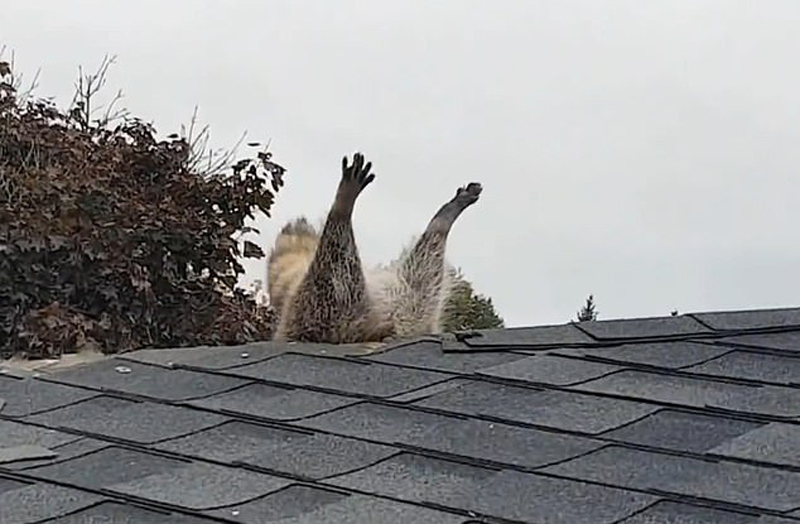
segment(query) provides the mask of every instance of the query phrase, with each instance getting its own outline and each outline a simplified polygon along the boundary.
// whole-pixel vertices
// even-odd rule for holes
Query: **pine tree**
[[[593,321],[597,320],[597,313],[596,306],[594,300],[593,295],[590,294],[581,310],[577,314],[577,322]]]
[[[443,322],[444,331],[449,332],[476,329],[489,329],[500,328],[504,327],[504,321],[495,310],[491,298],[475,293],[473,286],[470,282],[466,280],[460,270],[454,270],[450,272],[453,282],[445,307]]]

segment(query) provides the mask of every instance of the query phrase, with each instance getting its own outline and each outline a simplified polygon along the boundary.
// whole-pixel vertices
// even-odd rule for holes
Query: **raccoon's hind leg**
[[[405,296],[400,298],[396,314],[399,334],[406,336],[440,332],[440,321],[448,287],[446,279],[445,252],[447,237],[454,223],[464,210],[478,200],[482,190],[480,183],[471,183],[466,186],[458,189],[455,196],[441,207],[430,221],[425,231],[400,264],[399,276],[405,287]]]
[[[348,166],[347,157],[343,159],[341,180],[321,234],[313,258],[305,275],[283,316],[275,336],[275,340],[293,340],[311,342],[347,343],[364,341],[365,334],[374,328],[375,320],[365,286],[365,280],[352,226],[352,214],[356,200],[361,193],[373,180],[375,175],[370,173],[371,163],[364,163],[364,156],[356,152],[352,164]]]

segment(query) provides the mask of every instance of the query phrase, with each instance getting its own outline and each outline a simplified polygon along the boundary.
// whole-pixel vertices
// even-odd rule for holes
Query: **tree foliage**
[[[453,284],[444,308],[443,324],[444,330],[448,332],[477,329],[486,329],[503,328],[504,320],[497,314],[491,299],[475,292],[473,286],[463,275],[460,270],[452,269],[451,276]]]
[[[271,315],[235,284],[243,272],[240,257],[263,257],[262,251],[252,242],[241,243],[234,237],[253,230],[244,224],[258,211],[268,214],[286,170],[271,160],[271,154],[264,149],[247,158],[214,163],[195,147],[205,134],[174,134],[159,140],[153,125],[113,109],[113,103],[103,108],[94,106],[95,94],[104,83],[108,59],[96,74],[80,74],[74,101],[63,110],[49,100],[22,94],[10,63],[0,61],[0,355],[52,356],[88,345],[109,353],[131,348],[233,343],[270,337]]]
[[[587,299],[584,305],[581,309],[577,314],[577,321],[580,322],[592,321],[597,320],[597,316],[598,314],[594,300],[593,295],[590,294]]]

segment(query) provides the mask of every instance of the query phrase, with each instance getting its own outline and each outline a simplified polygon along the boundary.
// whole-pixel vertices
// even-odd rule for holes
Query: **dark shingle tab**
[[[785,384],[800,384],[800,358],[744,351],[734,351],[702,364],[686,368],[687,372],[727,377],[740,378],[749,380]]]
[[[780,423],[771,423],[762,427],[756,428],[735,438],[722,443],[709,450],[710,453],[750,460],[768,462],[779,465],[790,465],[800,468],[800,425]]]
[[[239,506],[235,506],[210,512],[210,514],[246,524],[268,524],[273,522],[283,524],[355,524],[359,523],[384,524],[410,523],[417,524],[459,524],[464,521],[464,517],[414,505],[362,495],[344,493],[302,485],[292,485],[277,492]]]
[[[386,397],[403,393],[445,380],[451,376],[442,373],[404,368],[372,362],[318,357],[296,354],[285,354],[265,361],[228,370],[228,372],[246,377],[271,381],[299,386],[312,386],[350,393],[381,397]]]
[[[5,404],[0,411],[0,415],[11,417],[23,417],[83,400],[97,395],[97,393],[81,389],[48,382],[35,378],[19,379],[0,374],[0,396],[5,400]]]
[[[244,385],[249,382],[238,378],[184,370],[174,370],[115,359],[111,359],[90,365],[62,370],[50,376],[50,380],[83,387],[175,401],[193,399],[218,393]]]
[[[776,511],[789,511],[800,506],[800,472],[789,471],[738,463],[709,461],[612,446],[542,470],[556,475],[633,489],[651,489]]]
[[[0,476],[0,521],[4,524],[29,524],[51,518],[62,516],[82,509],[100,501],[102,497],[83,491],[62,487],[43,484],[27,484],[19,483],[12,489],[7,490],[3,489],[4,479]]]
[[[323,430],[373,440],[390,443],[394,442],[405,445],[445,453],[532,468],[538,467],[573,457],[599,447],[601,443],[588,438],[566,435],[474,419],[466,419],[416,411],[408,409],[364,403],[304,421],[304,425]]]
[[[761,524],[757,515],[744,513],[740,513],[667,501],[661,501],[643,511],[625,520],[619,524]]]
[[[165,457],[160,455],[114,446],[107,446],[97,451],[88,453],[65,461],[26,470],[27,474],[47,480],[94,489],[100,489],[114,484],[121,483],[180,468],[187,466],[189,462]]]
[[[398,452],[395,448],[342,437],[267,427],[241,422],[232,422],[158,445],[158,449],[229,463],[241,463],[295,476],[317,479],[339,474],[373,464]]]
[[[64,461],[98,451],[108,446],[107,442],[89,438],[79,438],[78,440],[53,448],[57,452],[57,456],[51,458],[11,463],[3,466],[8,469],[23,471]]]
[[[281,353],[291,346],[285,345],[277,345],[270,343],[259,343],[234,346],[161,349],[144,349],[121,354],[117,359],[168,367],[183,366],[190,367],[194,366],[211,370],[221,370],[251,362],[259,361]]]
[[[716,406],[721,408],[744,413],[763,415],[774,417],[796,419],[800,416],[800,388],[773,386],[761,386],[751,393],[744,392],[726,404]]]
[[[286,479],[233,467],[200,463],[193,463],[183,467],[172,469],[105,487],[110,491],[194,510],[204,510],[241,503],[277,490],[290,483]]]
[[[311,416],[356,403],[357,399],[331,394],[289,387],[276,386],[256,383],[232,391],[190,402],[191,405],[233,414],[247,415],[260,418],[287,421],[300,419]]]
[[[798,524],[798,520],[800,520],[800,511],[798,511],[787,514],[787,517],[793,517],[793,519],[788,518],[784,518],[773,516],[763,516],[758,519],[755,524]]]
[[[755,392],[757,388],[749,386],[695,378],[635,370],[627,370],[576,386],[575,389],[626,396],[640,399],[702,407],[708,405],[719,404],[737,396],[743,392]]]
[[[90,454],[47,466],[26,470],[27,474],[40,478],[92,489],[102,489],[126,495],[192,509],[208,509],[242,502],[281,488],[289,482],[285,479],[232,467],[174,459],[150,453],[112,446]]]
[[[187,408],[146,402],[135,401],[105,396],[100,396],[82,402],[30,417],[31,421],[53,428],[66,428],[91,434],[142,443],[150,443],[200,430],[224,422],[226,418],[216,414],[203,412]]]
[[[490,417],[583,433],[600,433],[634,421],[657,410],[656,406],[624,400],[556,390],[540,390],[481,381],[464,381],[459,386],[418,401],[417,405],[451,411],[463,414]]]
[[[751,348],[775,350],[796,353],[800,353],[800,330],[795,331],[775,333],[753,334],[726,337],[716,340],[718,344],[747,347]]]
[[[673,375],[667,375],[651,372],[627,370],[575,386],[576,389],[624,396],[638,399],[655,401],[695,407],[711,407],[738,412],[789,418],[800,416],[800,389],[771,386],[760,386],[731,383],[696,377]]]
[[[443,352],[441,343],[425,341],[413,344],[405,345],[366,357],[366,359],[380,362],[411,366],[454,373],[472,373],[478,370],[522,359],[525,355],[512,353],[496,352],[472,353]]]
[[[560,357],[552,355],[534,355],[521,360],[503,364],[481,370],[479,373],[500,378],[521,381],[544,384],[561,385],[571,385],[605,376],[623,368],[617,366],[582,360]]]
[[[20,444],[22,445],[0,447],[0,465],[4,465],[9,463],[34,460],[49,459],[56,457],[58,454],[52,450],[36,444]]]
[[[589,356],[625,365],[632,364],[651,366],[673,369],[694,365],[719,356],[729,351],[731,349],[712,345],[683,341],[670,341],[666,342],[636,343],[612,347],[584,348],[568,350],[556,350],[559,354],[566,351],[570,354]]]
[[[783,308],[779,309],[773,309],[742,311],[697,313],[691,315],[713,329],[722,331],[733,330],[743,330],[786,327],[800,327],[800,308]]]
[[[679,451],[703,453],[741,435],[760,428],[762,424],[730,418],[669,410],[661,410],[634,423],[603,435],[603,437],[637,445],[642,445]]]
[[[330,480],[336,485],[419,503],[433,503],[495,517],[542,523],[599,524],[615,522],[655,502],[656,497],[610,488],[510,471],[494,471],[416,455],[404,454],[361,471]]]
[[[16,446],[30,444],[34,444],[49,448],[60,446],[79,439],[79,436],[50,429],[38,427],[33,425],[18,421],[6,420],[0,420],[0,447],[7,446]]]
[[[218,521],[201,517],[171,513],[160,510],[147,509],[118,502],[103,502],[83,510],[52,521],[48,521],[48,524],[178,524],[207,524],[218,523]]]
[[[485,330],[462,337],[466,346],[456,345],[452,346],[444,345],[444,351],[469,351],[469,347],[482,349],[495,348],[499,350],[520,347],[536,347],[567,346],[579,344],[587,344],[595,342],[593,339],[580,330],[576,328],[574,324],[555,325]]]
[[[599,340],[620,340],[657,338],[692,335],[711,333],[710,330],[689,316],[677,316],[675,317],[660,317],[582,322],[578,324],[579,328]]]

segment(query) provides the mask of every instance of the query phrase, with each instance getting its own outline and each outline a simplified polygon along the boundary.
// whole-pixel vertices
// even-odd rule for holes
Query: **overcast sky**
[[[490,295],[509,326],[568,322],[589,293],[595,294],[601,318],[665,315],[677,307],[681,312],[798,305],[800,197],[800,69],[800,3],[796,0],[495,0],[304,0],[36,1],[0,0],[0,43],[16,51],[18,69],[29,76],[41,67],[40,93],[68,102],[78,65],[94,68],[106,53],[118,55],[106,95],[123,88],[126,107],[167,134],[187,122],[197,104],[202,122],[210,124],[214,146],[231,146],[245,130],[249,139],[272,140],[272,152],[289,170],[271,220],[259,220],[267,246],[282,223],[294,215],[324,216],[338,181],[341,156],[359,149],[373,162],[377,178],[360,199],[353,219],[364,262],[389,261],[460,184],[478,180],[485,186],[481,201],[463,214],[450,236],[449,257],[483,293]],[[264,262],[248,263],[248,281],[265,276]]]

